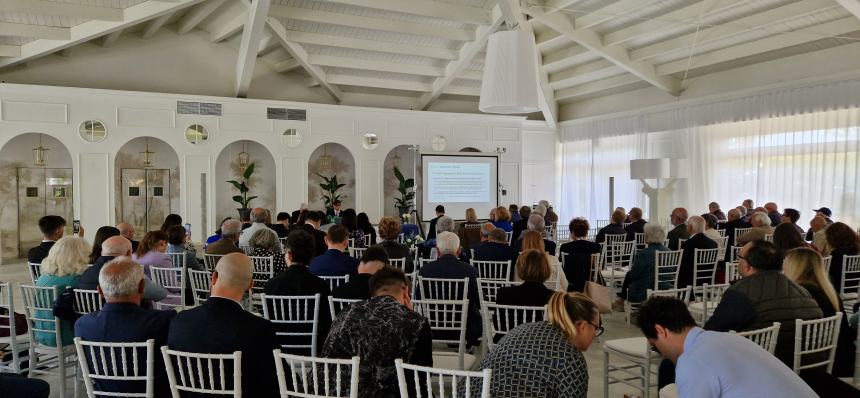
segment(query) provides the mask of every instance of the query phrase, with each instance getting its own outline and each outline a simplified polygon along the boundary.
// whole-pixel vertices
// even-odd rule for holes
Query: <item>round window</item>
[[[368,150],[372,150],[376,149],[379,145],[379,138],[377,134],[368,132],[362,136],[362,146]]]
[[[441,152],[445,150],[447,145],[447,139],[445,136],[441,135],[437,135],[432,137],[431,144],[433,150],[437,152]]]
[[[79,128],[79,134],[85,141],[93,143],[101,142],[106,138],[107,132],[105,124],[98,120],[87,120],[82,122]]]
[[[188,142],[195,145],[204,143],[208,141],[209,135],[208,130],[202,125],[198,124],[194,124],[186,128],[185,133],[185,137]]]

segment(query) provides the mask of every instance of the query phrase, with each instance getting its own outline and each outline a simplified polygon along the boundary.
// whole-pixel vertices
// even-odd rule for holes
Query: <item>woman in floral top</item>
[[[279,252],[278,238],[275,232],[267,228],[262,228],[255,232],[249,240],[249,244],[252,250],[250,256],[259,257],[272,257],[275,275],[287,269],[287,265],[285,261],[283,253]]]

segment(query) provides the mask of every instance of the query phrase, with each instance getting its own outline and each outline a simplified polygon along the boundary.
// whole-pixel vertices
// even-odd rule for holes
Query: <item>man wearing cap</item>
[[[822,207],[818,209],[812,209],[816,212],[816,216],[820,216],[824,218],[828,226],[834,222],[831,220],[832,212],[828,207]],[[806,241],[813,241],[813,231],[811,228],[806,234]]]

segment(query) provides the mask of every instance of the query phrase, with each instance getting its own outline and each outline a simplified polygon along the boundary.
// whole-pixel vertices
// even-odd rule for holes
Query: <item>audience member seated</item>
[[[728,237],[727,247],[731,247],[735,245],[735,230],[738,228],[749,228],[752,226],[742,219],[742,215],[739,209],[730,209],[727,216],[729,220],[721,226],[726,231],[725,236]],[[726,255],[726,260],[729,260],[731,255],[731,250],[727,250]]]
[[[224,255],[232,253],[243,253],[243,250],[237,246],[241,232],[242,233],[240,221],[233,219],[226,219],[221,226],[221,238],[215,242],[206,246],[205,254]]]
[[[782,269],[785,276],[807,290],[818,305],[824,317],[834,316],[838,311],[843,313],[832,374],[837,377],[849,377],[854,375],[855,352],[855,340],[857,332],[849,326],[843,303],[837,294],[824,269],[821,256],[813,250],[808,248],[800,248],[788,252],[783,263]]]
[[[777,249],[772,243],[765,241],[755,241],[745,245],[741,250],[738,265],[738,271],[742,278],[726,290],[712,316],[705,325],[704,329],[725,332],[733,330],[739,332],[769,327],[775,322],[781,322],[775,354],[786,365],[791,366],[793,362],[795,327],[795,319],[808,320],[822,318],[822,312],[814,299],[806,290],[789,279],[780,272],[782,265]]]
[[[800,217],[800,213],[797,209],[787,208],[783,210],[780,221],[780,225],[786,223],[791,225],[800,234],[802,239],[805,235],[805,232],[797,223]]]
[[[54,244],[58,240],[64,236],[66,221],[60,216],[49,215],[40,218],[38,222],[39,228],[43,236],[42,242],[37,246],[28,250],[28,262],[39,264],[47,256],[50,249]],[[82,228],[78,236],[83,237]]]
[[[278,238],[275,232],[269,229],[258,229],[250,239],[249,244],[252,250],[249,256],[262,257],[273,257],[273,266],[275,274],[286,271],[287,267],[283,253],[278,252]]]
[[[681,265],[678,274],[678,287],[681,288],[688,286],[694,285],[694,271],[695,249],[718,249],[717,243],[709,238],[704,234],[705,222],[703,218],[699,216],[691,216],[686,223],[689,237],[681,246],[683,251]],[[702,283],[695,283],[696,287]]]
[[[371,277],[369,289],[371,298],[352,304],[340,314],[333,324],[322,351],[322,357],[348,359],[354,356],[360,356],[358,391],[358,397],[365,398],[390,397],[400,397],[394,359],[401,358],[405,363],[433,367],[431,327],[427,319],[411,309],[409,284],[404,273],[400,270],[389,267],[383,267]],[[414,377],[407,377],[410,389],[414,389]],[[348,375],[343,375],[344,379],[341,385],[349,385]]]
[[[550,278],[552,272],[545,253],[536,249],[529,249],[520,254],[516,262],[516,279],[523,282],[518,285],[498,288],[495,304],[505,305],[528,306],[545,306],[554,292],[543,284]]]
[[[170,349],[189,352],[216,354],[231,354],[235,351],[241,351],[242,397],[278,397],[278,386],[272,352],[274,348],[279,348],[272,323],[243,309],[241,301],[252,285],[252,263],[248,257],[239,253],[232,253],[220,258],[212,277],[211,297],[201,306],[183,311],[175,316],[170,325],[167,344]]]
[[[531,214],[532,210],[530,206],[524,205],[519,208],[520,220],[513,223],[512,226],[512,231],[511,242],[516,242],[519,238],[522,232],[528,229],[528,220]]]
[[[825,226],[821,228],[823,228],[833,223],[832,219],[831,221],[832,212],[829,208],[825,207],[820,207],[822,208],[812,210],[816,213],[816,217],[821,216],[825,221]],[[813,241],[813,232],[811,229],[806,232],[805,240],[809,241]]]
[[[97,259],[101,256],[101,251],[102,243],[109,238],[113,236],[120,236],[120,231],[116,227],[108,226],[101,226],[96,232],[93,243],[92,249],[89,256],[89,264],[94,264]]]
[[[457,230],[457,234],[461,242],[462,249],[467,252],[472,248],[484,242],[481,230],[482,225],[478,220],[474,208],[468,208],[465,213],[465,222],[462,223]]]
[[[482,243],[474,248],[474,259],[482,261],[511,261],[512,265],[516,264],[517,259],[519,255],[518,251],[507,244],[507,236],[504,230],[494,227],[491,223],[487,223],[480,229],[482,240],[487,239]]]
[[[544,218],[536,214],[532,214],[528,219],[528,231],[533,231],[538,233],[542,237],[546,236]],[[554,256],[556,253],[556,243],[550,239],[543,238],[545,250],[549,254]],[[512,245],[515,250],[520,251],[522,250],[522,244],[523,236],[521,235],[517,241],[513,241]]]
[[[270,229],[265,223],[268,212],[262,208],[253,208],[250,213],[250,220],[252,221],[252,225],[246,229],[243,230],[239,239],[239,247],[248,246],[251,238],[256,231],[262,229]],[[277,245],[279,253],[283,253],[283,248],[278,240]]]
[[[324,215],[326,219],[327,223],[333,222],[336,219],[340,219],[343,215],[342,204],[342,200],[333,200],[331,208],[327,208]]]
[[[318,212],[308,211],[302,227],[302,228],[311,235],[313,239],[313,243],[312,247],[314,247],[313,256],[319,256],[328,250],[325,240],[326,236],[326,232],[320,231],[320,226],[323,219]]]
[[[139,243],[135,238],[136,232],[134,226],[129,223],[121,222],[115,227],[119,230],[120,235],[128,239],[132,244],[132,251],[136,250]]]
[[[626,235],[627,233],[623,226],[624,221],[626,218],[625,212],[617,210],[612,213],[611,218],[611,223],[604,227],[599,230],[596,236],[595,241],[598,243],[604,243],[606,240],[606,235]]]
[[[49,287],[56,286],[58,296],[67,288],[76,286],[80,275],[88,268],[88,257],[90,246],[82,237],[67,236],[59,239],[50,249],[48,255],[41,261],[41,275],[36,281],[35,285],[39,287]],[[73,344],[74,333],[72,321],[60,319],[60,329],[63,346]],[[38,330],[34,330],[36,340],[40,343],[51,346],[56,346],[57,342],[55,333]],[[54,325],[41,321],[36,321],[33,329],[53,330]],[[33,316],[43,319],[54,318],[52,311],[38,310]]]
[[[499,206],[496,210],[496,217],[493,223],[497,228],[500,228],[507,232],[512,232],[512,228],[511,217],[509,210],[503,206]]]
[[[716,217],[711,214],[706,213],[701,216],[705,222],[705,229],[703,232],[703,234],[712,240],[716,242],[722,237],[717,230],[718,224]]]
[[[495,398],[548,397],[585,398],[588,394],[588,366],[583,354],[603,331],[597,306],[587,297],[579,293],[569,293],[557,292],[552,295],[547,308],[548,320],[520,325],[509,332],[481,362],[480,369],[492,369],[491,396]],[[480,391],[478,384],[473,383],[471,391]]]
[[[826,237],[828,246],[832,249],[830,254],[832,258],[829,270],[829,276],[831,281],[836,289],[840,289],[844,264],[844,256],[849,255],[857,255],[860,250],[860,238],[857,233],[844,223],[836,222],[827,227],[827,232]]]
[[[101,246],[101,254],[92,265],[87,268],[80,277],[74,287],[77,289],[92,290],[96,290],[99,283],[99,278],[100,272],[104,265],[119,257],[129,257],[132,255],[131,244],[127,239],[121,236],[114,236],[105,240]],[[167,290],[146,278],[145,288],[142,299],[156,301],[163,300],[167,295]]]
[[[712,202],[708,204],[709,210],[709,214],[713,215],[718,221],[725,221],[728,219],[727,218],[724,212],[720,209],[720,205],[716,202]]]
[[[519,206],[516,204],[510,204],[508,208],[512,218],[511,219],[512,224],[515,224],[521,220],[522,220],[522,217],[519,212]]]
[[[272,225],[272,230],[277,234],[278,238],[284,238],[288,235],[290,228],[290,214],[286,212],[279,212],[276,216],[276,223]]]
[[[377,235],[376,231],[370,222],[369,218],[367,214],[362,212],[357,215],[357,225],[358,229],[362,231],[365,236],[370,236],[369,245],[377,245]]]
[[[631,241],[635,240],[635,233],[644,233],[644,226],[646,223],[646,221],[642,219],[642,210],[637,207],[633,207],[628,214],[627,217],[631,220],[630,224],[625,227],[624,228],[627,233],[627,239],[625,240]]]
[[[544,244],[546,240],[541,238],[541,235],[535,231],[528,231],[521,237],[521,247],[523,251],[532,250],[537,250],[543,253],[547,259],[550,270],[550,275],[547,282],[545,282],[546,287],[553,290],[568,291],[569,283],[558,258],[546,252]],[[516,274],[513,280],[518,281],[520,280]],[[555,284],[556,280],[558,280],[558,285]]]
[[[455,223],[452,218],[443,215],[438,218],[435,227],[436,236],[442,232],[454,232]],[[421,257],[424,258],[431,258],[435,259],[436,254],[432,249],[436,247],[436,237],[429,239],[422,243],[420,249],[422,250]]]
[[[586,239],[590,228],[588,221],[583,218],[573,218],[569,225],[571,241],[560,246],[560,252],[565,254],[563,268],[566,278],[569,282],[568,291],[582,292],[586,283],[590,277],[592,262],[591,258],[593,254],[601,253],[601,245]]]
[[[827,243],[826,234],[827,220],[821,216],[815,216],[810,222],[810,229],[807,231],[806,240],[811,242],[812,246],[823,256],[828,256],[832,250]]]
[[[397,242],[397,238],[401,230],[401,226],[397,219],[390,217],[383,217],[380,221],[378,227],[381,240],[376,246],[381,248],[386,252],[388,259],[398,259],[405,258],[405,272],[410,273],[414,271],[414,261],[413,256],[408,246]]]
[[[618,294],[619,299],[614,303],[618,306],[622,306],[625,299],[635,303],[643,302],[647,297],[647,290],[654,288],[656,252],[661,251],[669,251],[664,245],[666,233],[662,225],[654,223],[647,223],[644,228],[644,238],[647,246],[643,249],[636,252],[633,258],[632,265],[625,277],[623,281],[622,288]],[[670,280],[660,281],[659,289],[670,289],[674,287],[674,283]]]
[[[703,330],[697,326],[685,303],[675,298],[656,296],[645,302],[639,309],[638,324],[648,341],[666,358],[676,365],[675,378],[679,397],[689,398],[698,397],[813,397],[817,396],[802,379],[768,352],[755,343],[739,335]]]
[[[797,231],[791,223],[783,223],[774,228],[773,242],[780,254],[780,258],[785,258],[785,255],[791,250],[802,247],[810,247],[803,239],[803,235],[797,232]]]
[[[687,239],[690,237],[687,229],[686,222],[689,214],[685,208],[674,208],[670,216],[670,221],[674,228],[667,232],[667,237],[669,241],[669,250],[680,250],[679,239]]]
[[[764,209],[765,209],[770,220],[770,226],[775,227],[782,222],[782,214],[779,212],[777,204],[773,202],[769,202],[764,205]]]
[[[554,211],[552,206],[547,206],[547,209],[544,217],[546,225],[554,225],[558,223],[558,216]]]
[[[469,264],[461,262],[458,258],[460,251],[459,239],[456,234],[445,231],[438,234],[436,240],[437,260],[427,264],[419,270],[419,276],[426,278],[462,279],[468,277],[468,297],[466,297],[469,301],[467,323],[466,339],[468,346],[476,346],[482,333],[482,317],[480,312],[479,293],[477,282],[478,274],[476,269]],[[452,295],[444,299],[459,300],[463,299],[462,295],[456,297]],[[418,286],[417,298],[424,298],[420,293],[422,287]],[[440,337],[445,340],[449,337]]]
[[[416,215],[412,215],[408,214],[402,216],[403,221],[401,227],[401,232],[405,239],[412,239],[422,234],[420,227],[416,223]]]
[[[772,235],[774,232],[774,228],[770,224],[770,219],[766,213],[762,212],[754,212],[750,219],[750,222],[752,226],[750,230],[738,237],[736,241],[736,246],[742,246],[750,242],[758,240],[764,240],[766,235]]]
[[[357,215],[355,209],[347,209],[342,212],[342,215],[340,225],[344,226],[347,230],[348,236],[349,239],[353,239],[354,247],[358,247],[362,248],[367,246],[364,245],[364,231],[358,228]]]
[[[174,226],[167,229],[167,240],[168,244],[166,253],[175,254],[184,253],[184,264],[186,268],[197,270],[203,270],[204,268],[202,264],[197,260],[196,253],[186,248],[188,234],[184,227],[180,226]]]
[[[318,327],[317,331],[318,343],[317,350],[321,350],[324,341],[329,329],[331,322],[330,312],[326,310],[330,292],[329,283],[309,272],[308,265],[312,259],[313,237],[306,231],[299,230],[290,233],[286,242],[287,250],[286,257],[288,266],[287,270],[276,275],[265,284],[264,290],[265,294],[281,296],[307,296],[319,293],[321,306],[318,310]],[[339,233],[345,236],[345,230],[338,225]],[[295,337],[288,336],[283,339],[282,344],[286,344],[285,341]],[[310,355],[309,351],[303,353],[299,352],[300,355]],[[306,340],[297,344],[307,344]]]
[[[174,265],[170,257],[165,254],[168,243],[167,241],[168,237],[166,231],[155,230],[147,233],[141,241],[136,252],[132,256],[133,260],[144,267],[144,271],[147,276],[151,278],[150,270],[150,266],[171,268]]]
[[[214,235],[210,236],[207,238],[205,248],[208,249],[208,246],[216,242],[221,239],[222,235],[222,231],[221,226],[227,221],[232,219],[232,217],[227,217],[219,224],[219,228],[216,230]]]
[[[445,209],[443,205],[437,205],[435,208],[436,217],[430,221],[428,231],[426,236],[428,241],[436,238],[437,231],[437,224],[440,218],[445,216]]]
[[[49,398],[50,394],[50,384],[46,381],[27,377],[23,375],[12,373],[0,372],[0,391],[3,391],[3,398]]]
[[[377,246],[370,246],[364,253],[360,261],[357,274],[350,276],[350,280],[332,290],[332,297],[339,298],[364,300],[370,298],[369,281],[374,274],[384,267],[389,265],[388,256],[382,248]]]
[[[119,257],[104,265],[99,272],[99,283],[98,290],[105,301],[101,311],[85,315],[75,322],[75,336],[87,341],[100,342],[136,343],[154,339],[156,350],[167,343],[170,322],[177,313],[172,310],[164,311],[148,310],[141,307],[146,281],[142,268],[128,257]],[[110,391],[120,393],[143,392],[142,385],[129,382],[101,380],[95,380],[100,391]],[[170,392],[163,362],[159,356],[155,358],[155,396],[160,397],[170,397]]]
[[[172,226],[183,226],[183,220],[181,216],[176,214],[170,214],[166,216],[164,221],[160,228],[161,231],[166,233],[168,228]]]
[[[347,228],[341,225],[335,225],[330,228],[326,234],[325,241],[328,249],[323,255],[315,257],[310,264],[310,272],[315,275],[320,276],[335,276],[352,275],[356,274],[359,260],[351,256],[346,252],[348,249],[348,232]]]

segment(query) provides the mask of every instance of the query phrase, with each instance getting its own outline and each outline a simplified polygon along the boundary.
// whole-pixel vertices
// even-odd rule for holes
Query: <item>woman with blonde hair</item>
[[[597,306],[586,296],[580,293],[555,292],[551,297],[547,305],[548,320],[519,325],[509,332],[481,362],[480,369],[493,369],[493,379],[491,385],[491,396],[498,398],[531,397],[550,397],[583,398],[587,396],[588,380],[588,368],[583,352],[587,350],[595,338],[603,333]],[[480,391],[474,383],[471,391]]]
[[[791,250],[786,254],[783,264],[783,272],[786,277],[806,289],[817,303],[825,317],[834,316],[838,311],[843,313],[832,374],[837,377],[847,377],[853,375],[855,358],[855,339],[857,332],[849,326],[842,303],[828,277],[824,269],[822,258],[819,253],[812,249],[803,247]]]
[[[77,285],[79,277],[89,267],[89,256],[91,245],[81,237],[67,236],[58,240],[51,248],[47,256],[41,263],[41,275],[36,281],[35,285],[41,287],[56,287],[59,295],[68,287],[73,287]],[[74,336],[73,322],[62,320],[60,326],[62,345],[72,345]],[[35,339],[41,343],[52,346],[56,346],[56,337],[54,333],[35,331]],[[44,319],[54,318],[51,311],[36,311],[34,317]],[[35,329],[53,329],[53,325],[47,322],[36,321]]]
[[[461,246],[467,254],[469,250],[473,246],[481,243],[481,227],[482,225],[478,220],[476,212],[474,208],[468,208],[465,213],[465,222],[462,223],[457,231],[458,237],[460,238]]]
[[[547,288],[559,291],[567,291],[569,283],[559,260],[554,256],[546,252],[544,240],[540,233],[536,231],[528,231],[522,234],[521,242],[521,248],[522,252],[529,250],[536,250],[544,254],[549,265],[551,271],[547,281],[544,283]],[[518,275],[514,280],[517,281],[521,280]]]
[[[507,207],[502,206],[495,208],[495,217],[492,223],[498,228],[505,230],[505,232],[512,232],[511,215]]]

